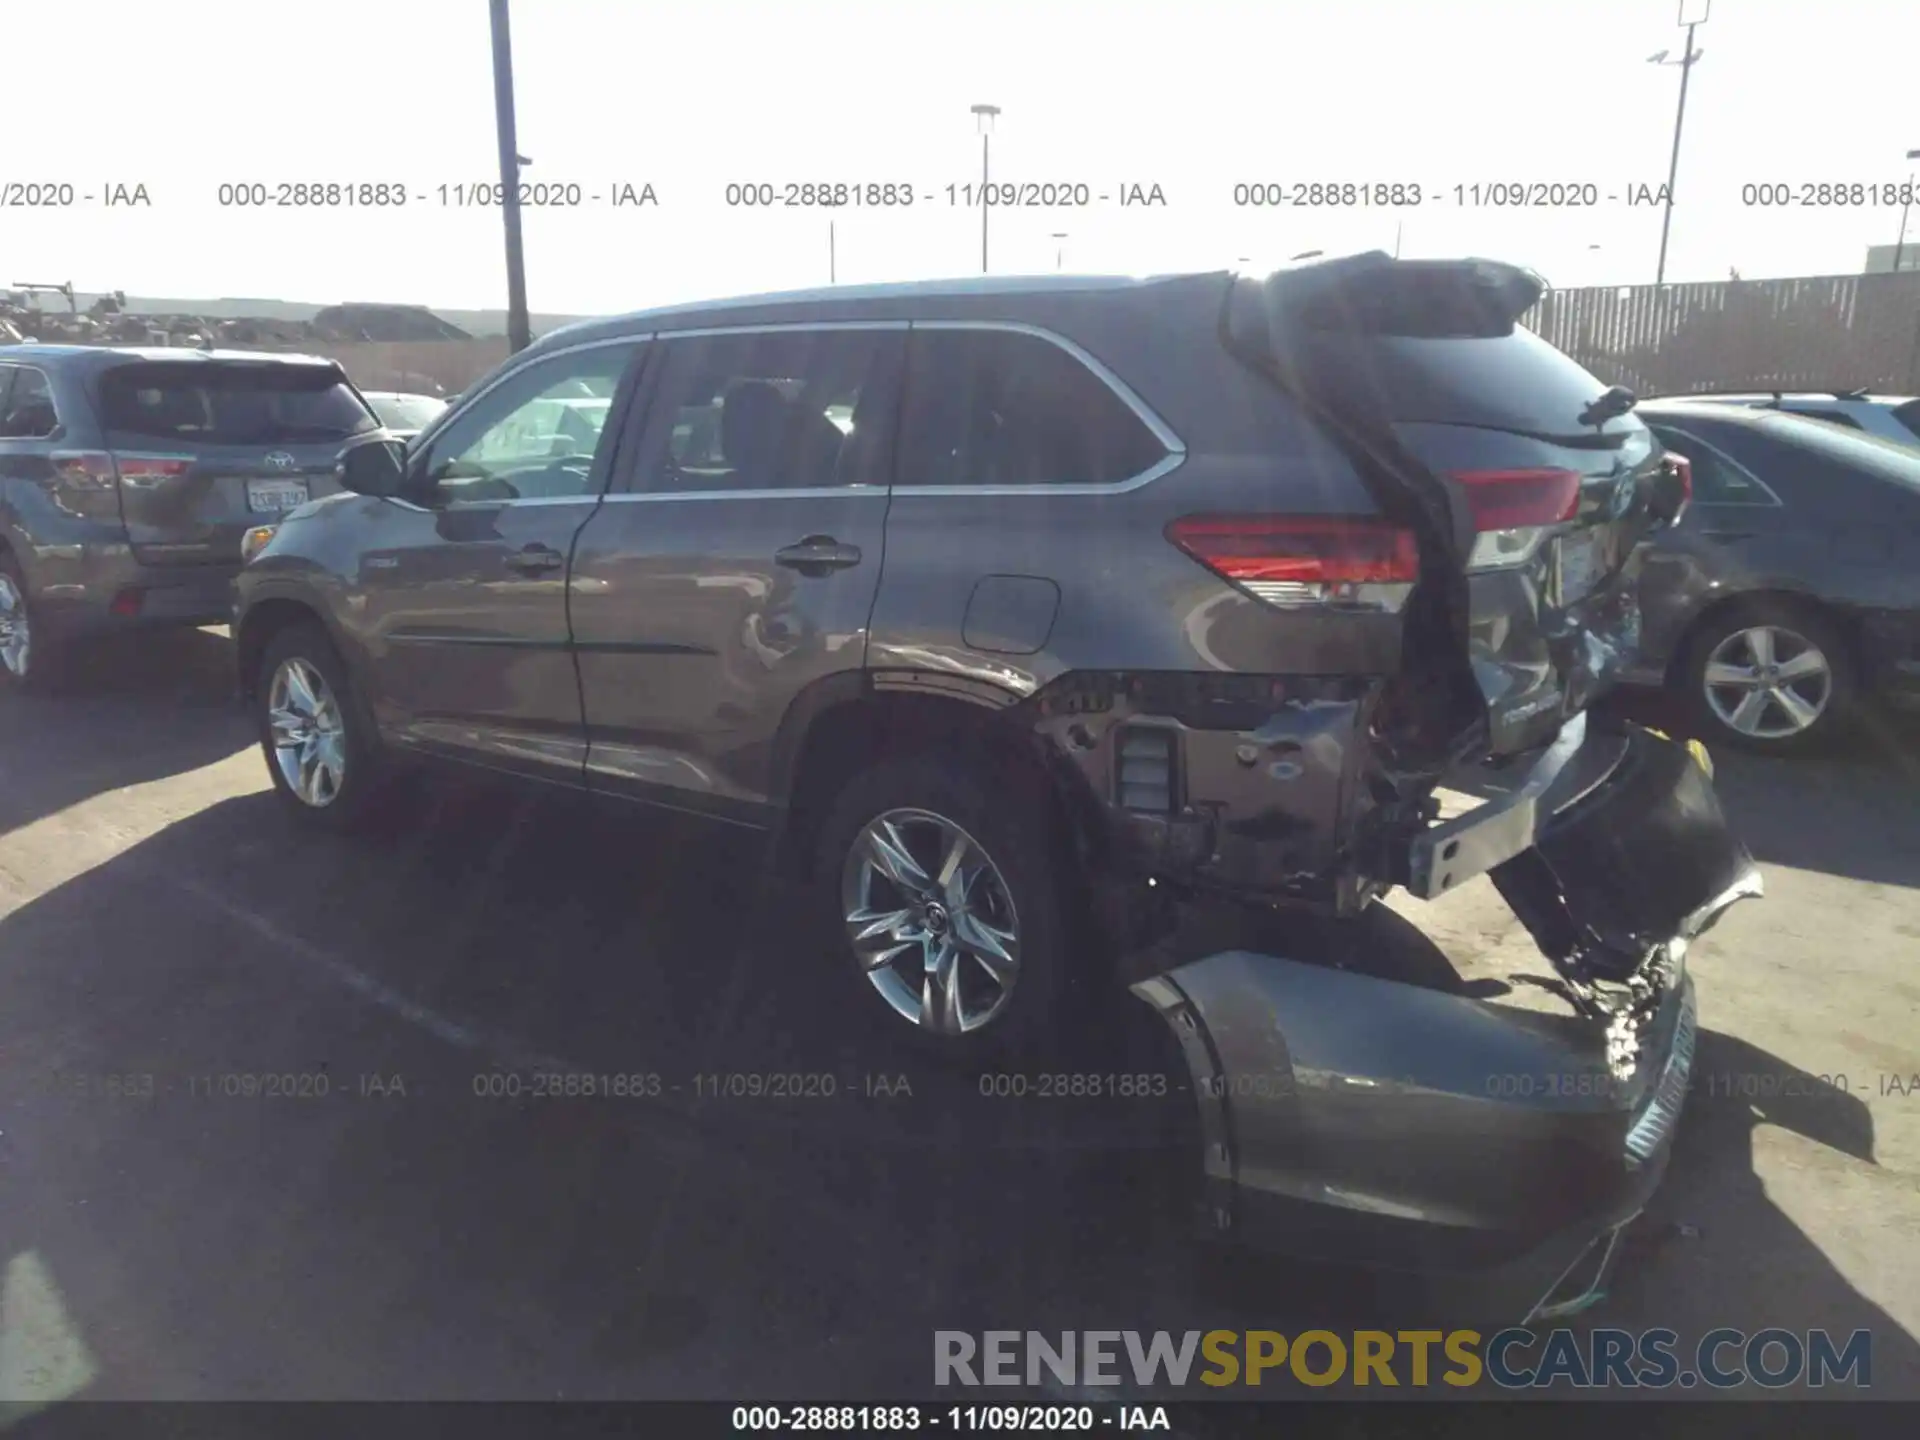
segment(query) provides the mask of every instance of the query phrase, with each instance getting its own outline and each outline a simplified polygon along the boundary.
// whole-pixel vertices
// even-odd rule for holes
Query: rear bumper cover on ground
[[[1693,1048],[1694,1000],[1685,946],[1737,898],[1760,893],[1751,858],[1723,822],[1704,771],[1674,742],[1636,730],[1597,784],[1560,785],[1589,739],[1576,740],[1541,786],[1516,781],[1515,792],[1577,797],[1557,807],[1535,805],[1522,833],[1557,873],[1593,879],[1566,892],[1576,914],[1606,903],[1615,930],[1664,932],[1646,969],[1656,997],[1635,1031],[1630,1069],[1602,1021],[1496,1005],[1480,998],[1268,954],[1228,950],[1141,980],[1132,987],[1172,1027],[1192,1076],[1203,1138],[1208,1228],[1242,1244],[1310,1259],[1460,1276],[1516,1317],[1540,1317],[1585,1270],[1603,1271],[1619,1228],[1638,1214],[1660,1181],[1687,1083]],[[1496,835],[1480,852],[1500,863],[1517,827],[1518,805],[1495,813]],[[1671,876],[1650,895],[1643,876]]]

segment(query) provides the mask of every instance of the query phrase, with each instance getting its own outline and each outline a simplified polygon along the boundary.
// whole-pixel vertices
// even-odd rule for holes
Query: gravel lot
[[[225,635],[198,631],[104,652],[69,694],[0,706],[0,1256],[8,1260],[6,1326],[39,1339],[0,1338],[0,1399],[83,1392],[91,1398],[905,1397],[928,1387],[932,1328],[1297,1328],[1380,1314],[1370,1287],[1299,1267],[1223,1265],[1194,1247],[1185,1224],[1191,1137],[1182,1103],[1015,1103],[846,1038],[792,897],[759,885],[745,856],[708,837],[597,819],[575,804],[446,790],[412,823],[354,844],[295,834],[274,811],[245,720],[232,705]],[[1882,733],[1851,757],[1786,765],[1719,756],[1722,796],[1765,870],[1769,899],[1738,907],[1695,953],[1702,1022],[1699,1074],[1671,1170],[1600,1322],[1625,1326],[1872,1329],[1875,1395],[1920,1393],[1920,749],[1910,730]],[[1463,968],[1502,974],[1546,968],[1483,881],[1434,906],[1396,905]],[[476,1082],[559,1065],[664,1079],[655,1099],[509,1101],[476,1096]],[[1117,996],[1097,1065],[1173,1070],[1176,1056],[1145,1006]],[[834,1075],[833,1098],[701,1100],[699,1075],[776,1071]],[[325,1076],[326,1097],[226,1093],[237,1075]],[[77,1078],[152,1075],[151,1099],[79,1094]]]

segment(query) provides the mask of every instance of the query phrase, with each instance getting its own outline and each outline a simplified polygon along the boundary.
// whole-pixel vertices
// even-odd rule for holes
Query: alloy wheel
[[[0,572],[0,666],[17,679],[24,679],[28,673],[31,657],[31,626],[25,599],[13,578]]]
[[[897,1014],[924,1030],[941,1035],[961,1035],[982,1029],[1005,1010],[1019,977],[1021,958],[1018,919],[1009,887],[994,860],[973,836],[948,818],[920,809],[892,809],[866,824],[853,841],[842,872],[843,918],[849,941],[868,980]]]
[[[1731,633],[1714,646],[1706,661],[1703,676],[1704,698],[1715,717],[1737,733],[1759,740],[1784,740],[1808,731],[1820,718],[1832,700],[1833,678],[1830,661],[1817,645],[1798,632],[1781,625],[1757,625]]]
[[[318,809],[331,803],[339,795],[346,768],[346,734],[341,707],[321,672],[306,659],[293,655],[279,665],[269,690],[268,715],[274,761],[289,791],[303,803]]]

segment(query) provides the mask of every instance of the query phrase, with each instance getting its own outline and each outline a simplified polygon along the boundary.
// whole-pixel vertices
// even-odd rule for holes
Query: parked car
[[[1842,732],[1862,699],[1920,700],[1920,450],[1783,413],[1676,400],[1647,403],[1637,411],[1667,448],[1690,462],[1693,499],[1680,524],[1653,537],[1642,573],[1643,641],[1635,679],[1672,686],[1708,738],[1763,752],[1787,752],[1820,745]]]
[[[1908,446],[1920,446],[1920,398],[1880,395],[1857,389],[1826,392],[1778,392],[1677,396],[1668,398],[1755,409],[1767,409],[1822,420]]]
[[[336,363],[318,358],[233,352],[22,344],[0,354],[0,688],[18,688],[43,679],[62,648],[91,634],[141,625],[202,625],[227,621],[243,532],[336,488],[333,469],[343,441],[379,427]]]
[[[1533,1308],[1614,1254],[1612,1238],[1657,1184],[1692,1057],[1687,941],[1760,883],[1687,748],[1587,709],[1630,655],[1641,539],[1677,514],[1683,496],[1632,401],[1514,322],[1542,293],[1537,276],[1493,262],[1400,262],[1378,253],[1254,277],[1000,279],[831,289],[656,310],[551,332],[481,383],[405,448],[377,435],[343,451],[342,493],[295,510],[237,580],[236,655],[275,792],[293,817],[339,829],[365,818],[395,766],[440,759],[705,817],[766,836],[772,863],[809,884],[832,948],[794,947],[868,1019],[961,1058],[1046,1048],[1088,985],[1122,982],[1164,1014],[1191,1065],[1218,1205],[1243,1235],[1378,1260],[1420,1238],[1456,1263],[1545,1265]],[[1210,896],[1352,918],[1396,883],[1429,898],[1489,873],[1564,979],[1569,1015],[1548,1017],[1306,955],[1190,952],[1180,937]],[[584,390],[610,403],[591,450],[556,454],[541,414]],[[1489,798],[1442,822],[1433,794],[1442,781]]]
[[[403,392],[363,391],[362,395],[382,425],[397,438],[407,440],[415,436],[446,408],[448,402],[434,396]]]

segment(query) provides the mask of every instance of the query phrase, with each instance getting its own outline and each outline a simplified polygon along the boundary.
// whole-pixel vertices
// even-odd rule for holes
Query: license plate
[[[1591,531],[1564,537],[1558,541],[1559,593],[1563,604],[1579,599],[1593,589],[1600,576],[1605,558],[1600,534]]]
[[[306,503],[309,497],[308,487],[305,481],[287,480],[251,480],[247,482],[248,510],[258,513],[276,513],[290,510]]]

